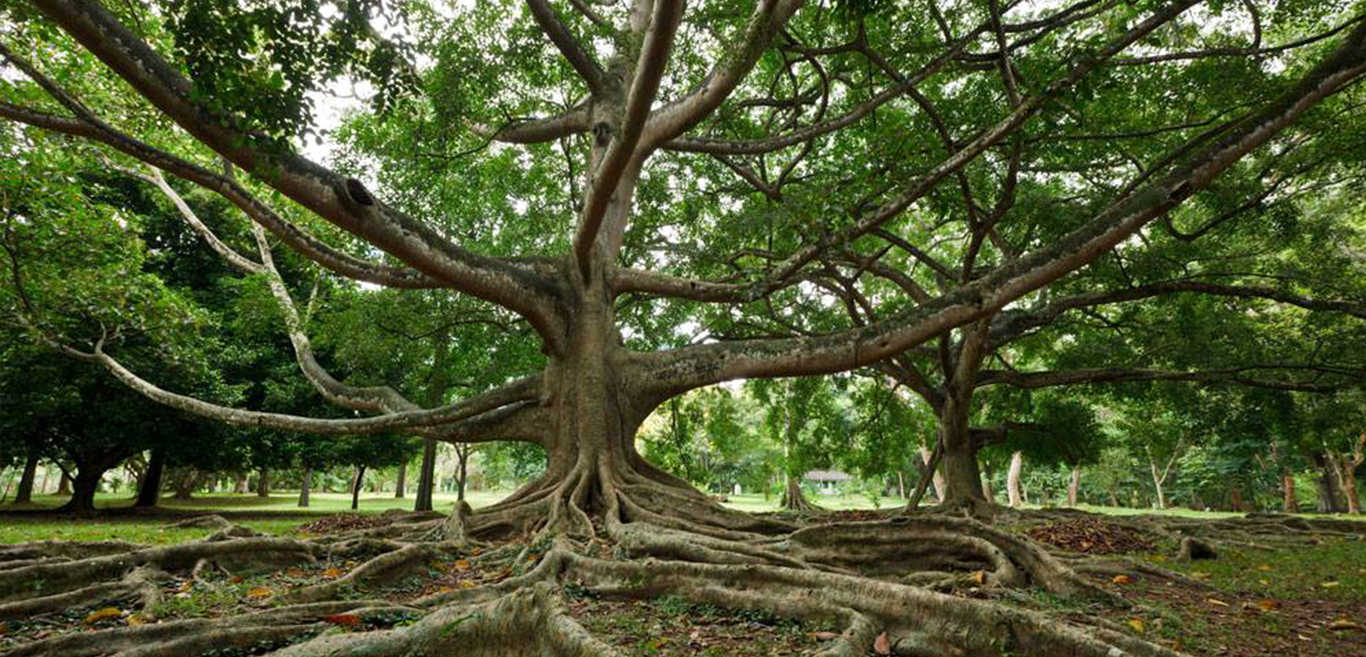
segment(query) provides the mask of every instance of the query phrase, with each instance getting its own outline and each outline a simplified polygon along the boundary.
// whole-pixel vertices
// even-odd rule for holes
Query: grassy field
[[[342,493],[312,493],[310,508],[297,507],[297,492],[279,491],[266,498],[256,496],[226,493],[200,495],[187,502],[164,498],[160,507],[167,513],[160,517],[145,517],[115,513],[76,522],[39,513],[21,513],[55,508],[66,500],[61,496],[38,496],[33,504],[22,506],[0,505],[0,544],[40,540],[122,540],[150,543],[171,543],[201,538],[211,532],[203,529],[166,529],[167,516],[177,512],[225,512],[234,516],[234,522],[272,534],[290,534],[315,516],[350,512],[350,495]],[[1231,517],[1238,514],[1200,511],[1179,508],[1162,510],[1122,508],[1082,505],[1084,511],[1110,515],[1158,514],[1210,519]],[[359,513],[373,514],[392,509],[411,510],[413,497],[395,498],[392,493],[370,493],[361,495]],[[729,508],[756,513],[776,511],[779,497],[756,494],[730,495],[725,503]],[[830,510],[874,509],[874,503],[865,495],[812,496],[812,501]],[[471,491],[467,500],[476,508],[489,505],[507,495],[510,491]],[[132,501],[125,496],[102,495],[97,498],[97,507],[115,511],[130,507]],[[437,511],[448,511],[455,503],[455,494],[437,494],[435,504]],[[905,503],[900,498],[888,497],[878,501],[885,508]]]

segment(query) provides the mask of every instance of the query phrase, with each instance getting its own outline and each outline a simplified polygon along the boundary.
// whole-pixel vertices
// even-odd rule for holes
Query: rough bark
[[[399,464],[396,477],[394,495],[395,499],[404,499],[406,496],[406,486],[407,462]]]
[[[1347,513],[1354,515],[1360,515],[1362,511],[1360,496],[1357,484],[1356,469],[1360,467],[1361,461],[1343,454],[1341,460],[1342,486],[1346,500]]]
[[[1317,480],[1319,491],[1319,513],[1344,513],[1347,509],[1345,496],[1340,484],[1332,458],[1323,452],[1316,452],[1311,455],[1311,460],[1319,472]]]
[[[1081,470],[1080,465],[1072,465],[1067,492],[1067,505],[1075,508],[1078,504],[1078,499],[1081,475]]]
[[[807,499],[798,478],[789,474],[785,479],[784,491],[780,501],[780,508],[787,511],[804,512],[809,512],[819,508]]]
[[[26,504],[31,502],[36,477],[37,467],[40,459],[38,452],[34,451],[28,454],[25,460],[13,503],[16,504]]]
[[[135,507],[148,508],[157,506],[160,498],[165,464],[165,456],[162,450],[153,450],[142,477],[141,482],[134,505]]]
[[[256,492],[256,496],[263,498],[269,497],[270,493],[270,470],[266,467],[262,467],[259,471]]]
[[[457,469],[455,478],[457,497],[458,502],[463,502],[466,498],[466,491],[468,480],[468,474],[467,467],[471,452],[468,445],[459,445],[456,450],[457,460]]]
[[[1021,487],[1021,477],[1023,465],[1023,454],[1017,450],[1012,455],[1007,477],[1007,489],[1009,505],[1013,508],[1020,508],[1024,502]]]

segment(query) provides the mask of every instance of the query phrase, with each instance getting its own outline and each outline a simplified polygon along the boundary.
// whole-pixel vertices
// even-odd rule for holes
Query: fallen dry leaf
[[[1256,607],[1264,611],[1271,611],[1279,608],[1281,604],[1277,601],[1268,599],[1257,601]]]
[[[468,560],[461,559],[454,562],[454,567],[459,571],[464,571],[470,569],[470,564]]]
[[[970,579],[975,583],[979,585],[985,585],[986,581],[986,572],[982,570],[978,570],[971,574]]]
[[[819,631],[811,634],[812,638],[818,641],[828,641],[836,638],[840,635],[834,632],[826,631]]]
[[[1269,565],[1264,565],[1266,564],[1258,566],[1258,569],[1262,571],[1270,571],[1274,569]]]
[[[274,592],[270,589],[265,587],[256,587],[248,590],[247,595],[248,598],[259,599],[267,598],[272,596]]]
[[[1321,584],[1321,588],[1331,588],[1338,587],[1341,583],[1337,581],[1326,581]]]
[[[876,654],[886,656],[891,654],[891,649],[890,642],[886,633],[884,631],[876,638],[873,644],[873,649]]]
[[[470,552],[471,556],[479,556],[484,551],[479,547],[475,547]]]
[[[1132,579],[1129,575],[1125,575],[1121,574],[1116,576],[1112,578],[1112,583],[1119,585],[1127,585],[1132,583]]]
[[[146,620],[142,618],[139,614],[130,614],[125,621],[128,626],[140,626],[146,624]]]
[[[1336,631],[1358,630],[1362,629],[1362,626],[1350,620],[1344,618],[1332,621],[1328,626],[1328,629]]]
[[[353,627],[357,626],[361,623],[361,619],[355,614],[342,613],[340,614],[334,614],[322,617],[323,621],[341,626],[349,627]]]
[[[1143,621],[1137,618],[1132,618],[1128,620],[1128,625],[1138,633],[1143,633],[1146,631],[1146,627]]]
[[[120,608],[108,607],[91,612],[83,621],[87,624],[93,624],[102,621],[122,616],[123,612]]]
[[[1206,602],[1211,605],[1223,607],[1227,607],[1230,605],[1228,603],[1223,601],[1216,598],[1206,598]]]
[[[326,569],[323,573],[323,577],[328,578],[336,578],[342,576],[344,571],[339,568],[334,567]]]
[[[458,584],[459,587],[463,589],[475,588],[477,586],[475,582],[468,580],[461,580]]]

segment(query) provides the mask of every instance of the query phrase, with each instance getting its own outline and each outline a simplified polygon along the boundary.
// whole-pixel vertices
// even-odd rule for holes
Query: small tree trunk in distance
[[[357,467],[352,489],[352,499],[351,510],[358,510],[358,501],[361,488],[364,482],[364,474],[366,469],[363,465]]]
[[[406,497],[406,473],[408,464],[405,462],[400,464],[397,473],[395,488],[395,493],[394,497],[397,499],[402,499]]]
[[[897,472],[897,481],[898,497],[905,500],[905,490],[904,477],[902,472],[899,469]]]
[[[1319,511],[1323,513],[1342,513],[1346,511],[1346,503],[1335,469],[1332,457],[1326,455],[1322,452],[1317,452],[1311,455],[1311,459],[1318,470],[1320,475],[1318,479],[1320,497]]]
[[[467,466],[470,453],[469,445],[462,445],[457,446],[457,456],[458,462],[456,482],[457,494],[457,500],[463,502],[466,498],[467,476]]]
[[[73,494],[71,478],[64,472],[63,472],[60,478],[56,494],[60,496],[68,496]]]
[[[263,498],[269,497],[270,493],[270,476],[269,469],[263,466],[260,470],[257,488],[257,496]]]
[[[801,488],[799,480],[795,476],[788,475],[786,478],[786,484],[784,494],[780,502],[780,508],[793,511],[808,511],[813,509],[813,505],[805,498],[804,493]]]
[[[1361,515],[1361,504],[1355,472],[1360,463],[1354,463],[1352,459],[1344,455],[1342,459],[1341,475],[1342,485],[1346,500],[1348,514]]]
[[[996,504],[996,500],[992,486],[992,482],[994,475],[994,471],[990,462],[985,462],[982,467],[982,479],[983,493],[986,501],[992,504]]]
[[[437,456],[437,442],[433,439],[427,439],[424,444],[424,449],[418,487],[413,511],[430,511],[434,510],[433,501],[435,482],[435,472]]]
[[[1069,482],[1067,496],[1067,504],[1071,507],[1076,507],[1078,503],[1078,499],[1081,471],[1079,465],[1074,465],[1071,470],[1071,476]]]
[[[945,480],[940,468],[936,467],[933,472],[932,479],[935,492],[936,498],[941,504],[944,500],[946,494],[945,490],[946,486]],[[929,464],[932,457],[932,451],[927,447],[922,445],[920,449],[921,456],[923,463]]]
[[[1286,513],[1296,513],[1300,510],[1296,492],[1294,477],[1289,474],[1282,475],[1282,485],[1283,499],[1282,510]]]
[[[299,507],[308,507],[310,502],[311,480],[311,466],[305,465],[302,472],[300,492],[297,505]]]
[[[39,457],[37,451],[32,451],[27,457],[25,463],[16,492],[16,496],[14,500],[14,504],[23,504],[31,502]]]
[[[104,471],[90,472],[78,471],[75,479],[71,481],[71,498],[58,510],[63,512],[76,513],[89,513],[95,511],[94,499]]]
[[[165,461],[164,453],[160,450],[153,450],[143,475],[134,506],[141,508],[153,508],[158,505],[162,484]]]
[[[1023,505],[1023,497],[1020,482],[1023,463],[1023,457],[1022,452],[1013,452],[1007,478],[1007,488],[1009,504],[1011,507],[1018,508]]]
[[[245,494],[249,492],[248,477],[246,473],[242,473],[237,476],[234,488],[234,493],[239,494]]]

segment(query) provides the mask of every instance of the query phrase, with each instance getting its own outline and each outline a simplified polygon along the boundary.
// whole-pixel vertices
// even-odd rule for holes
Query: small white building
[[[839,484],[853,480],[852,476],[842,471],[836,470],[810,470],[803,475],[803,481],[813,481],[820,495],[835,495],[839,493]]]

